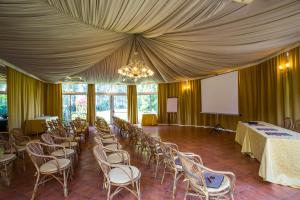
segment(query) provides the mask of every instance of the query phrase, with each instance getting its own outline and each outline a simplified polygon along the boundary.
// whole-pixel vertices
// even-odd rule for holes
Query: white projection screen
[[[239,115],[238,102],[238,72],[236,71],[201,80],[201,91],[202,109],[202,113],[226,114],[229,115]]]

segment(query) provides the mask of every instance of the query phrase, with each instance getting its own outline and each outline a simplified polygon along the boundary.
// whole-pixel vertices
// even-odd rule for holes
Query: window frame
[[[155,95],[157,96],[157,100],[158,98],[158,84],[154,83],[145,83],[148,84],[155,84],[157,87],[157,88],[156,92],[152,91],[147,92],[143,91],[144,92],[138,92],[137,90],[137,109],[138,115],[139,117],[139,112],[140,112],[138,107],[139,103],[138,100],[139,102],[139,96],[142,95],[146,95],[148,96],[149,94],[149,98],[151,98],[150,95]],[[151,112],[151,113],[156,114],[158,113],[158,106],[155,113]],[[141,120],[138,116],[138,122],[141,122],[142,118]],[[150,105],[152,105],[150,100],[149,104],[150,102]],[[142,114],[144,114],[143,112]]]
[[[75,95],[85,95],[87,100],[88,98],[88,91],[84,92],[76,92],[72,91],[64,92],[62,89],[62,108],[63,120],[65,121],[66,119],[64,117],[64,103],[63,101],[64,95],[69,96],[68,108],[69,106],[71,109],[72,103],[72,96]],[[83,84],[87,86],[88,88],[88,84],[84,83],[62,83],[64,84],[68,84],[72,85],[79,84]],[[69,115],[70,113],[69,119],[72,120],[72,112],[70,109]],[[87,115],[88,107],[87,107],[88,105],[86,104],[86,121],[87,119]]]
[[[115,112],[114,111],[114,97],[117,96],[125,96],[127,98],[128,96],[127,85],[124,84],[125,87],[126,87],[126,93],[124,92],[118,93],[116,92],[97,92],[97,85],[101,85],[99,84],[95,84],[95,98],[97,98],[97,96],[107,96],[109,97],[110,111],[110,122],[112,122],[112,117],[113,117]],[[110,90],[110,91],[114,90],[113,89],[114,84],[106,84],[109,85],[111,87]],[[96,111],[95,115],[97,116],[97,112],[96,105],[97,107],[97,102],[96,100],[95,107],[95,111]],[[126,112],[128,115],[128,105],[127,108],[127,112]],[[123,85],[123,84],[115,84],[118,85]]]

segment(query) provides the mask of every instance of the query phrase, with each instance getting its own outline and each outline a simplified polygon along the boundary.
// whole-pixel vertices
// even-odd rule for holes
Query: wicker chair
[[[188,195],[193,196],[199,197],[201,199],[206,199],[204,200],[213,199],[234,199],[233,194],[235,183],[235,175],[230,172],[219,171],[215,171],[203,166],[202,162],[198,162],[185,154],[181,152],[177,152],[180,161],[185,175],[185,179],[187,182],[187,186],[185,195],[184,199],[186,199]],[[218,188],[208,188],[206,182],[204,173],[214,173],[212,174],[225,175],[223,180]]]
[[[46,147],[51,146],[43,143],[37,142],[29,142],[26,146],[26,150],[34,165],[36,169],[37,177],[33,192],[31,199],[31,200],[35,199],[36,193],[39,185],[44,183],[51,179],[52,178],[56,179],[62,186],[64,191],[64,196],[67,197],[68,195],[68,189],[67,185],[69,170],[71,165],[71,161],[70,160],[66,158],[66,153],[64,157],[65,158],[57,158],[54,156],[46,155],[44,152],[43,147]],[[65,149],[63,148],[63,149],[65,153]]]
[[[74,139],[70,137],[65,137],[61,136],[61,132],[59,130],[55,129],[49,132],[51,136],[55,142],[56,143],[61,145],[65,147],[66,148],[70,148],[74,149],[78,154],[80,151],[80,146],[78,142],[74,141]]]
[[[112,151],[118,150],[121,149],[121,145],[116,141],[115,141],[108,143],[104,144],[102,138],[96,135],[95,137],[94,135],[94,139],[93,137],[95,143],[97,144],[101,144],[106,148]]]
[[[96,144],[102,148],[106,155],[107,161],[111,164],[129,164],[130,166],[130,156],[128,152],[123,150],[116,149],[114,150],[107,148],[106,148],[101,142]]]
[[[73,166],[75,162],[74,163],[75,158],[78,162],[78,158],[76,152],[72,149],[70,148],[66,148],[63,146],[55,143],[53,139],[49,133],[45,133],[41,135],[41,138],[43,142],[49,145],[46,149],[47,149],[48,154],[49,154],[58,158],[64,158],[66,154],[66,156],[69,160],[70,159],[72,165],[71,166],[71,171],[73,175]]]
[[[298,132],[300,132],[300,120],[299,119],[295,121],[294,125],[294,129]]]
[[[167,173],[171,173],[173,177],[173,188],[172,197],[174,200],[176,193],[176,186],[178,181],[183,175],[183,171],[182,167],[178,161],[176,153],[178,151],[178,147],[176,144],[172,143],[163,142],[159,142],[159,146],[163,155],[164,167],[163,175],[161,180],[161,184],[163,183],[166,171]]]
[[[94,156],[104,175],[104,185],[107,190],[107,200],[111,199],[118,193],[123,189],[125,189],[132,193],[136,198],[140,200],[141,199],[140,190],[140,181],[141,173],[139,169],[133,166],[129,165],[121,165],[111,164],[107,161],[105,153],[101,147],[101,146],[97,145],[93,147],[93,152]],[[112,187],[116,187],[112,193]]]
[[[290,117],[286,117],[285,119],[284,117],[284,122],[283,127],[287,129],[293,129],[294,128],[292,119]]]
[[[159,146],[159,142],[161,142],[159,138],[152,137],[148,137],[147,140],[147,146],[149,154],[149,156],[147,165],[149,166],[152,160],[153,161],[155,162],[155,179],[157,176],[158,166],[163,160],[163,154]]]
[[[16,155],[12,153],[8,153],[6,152],[10,152],[13,147],[12,146],[9,142],[4,140],[0,140],[0,148],[5,151],[1,153],[5,153],[4,155],[0,156],[0,179],[2,176],[5,180],[7,186],[10,186],[11,173],[12,171],[13,162],[16,158]]]
[[[26,136],[24,136],[21,129],[15,128],[11,130],[9,134],[9,142],[12,146],[13,147],[10,151],[10,153],[15,153],[19,159],[21,159],[23,164],[23,168],[24,172],[26,170],[25,157],[26,146],[25,146],[29,141],[30,143],[30,137]]]

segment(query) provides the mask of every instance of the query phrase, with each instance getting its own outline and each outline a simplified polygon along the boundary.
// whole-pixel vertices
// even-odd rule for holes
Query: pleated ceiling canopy
[[[47,0],[0,0],[0,58],[5,61],[47,82],[56,82],[62,80],[68,76],[80,76],[84,80],[90,83],[109,82],[113,83],[122,81],[117,71],[121,66],[127,64],[132,53],[137,50],[145,62],[156,73],[151,79],[158,82],[170,82],[202,77],[231,70],[237,67],[246,65],[260,61],[300,41],[300,0],[255,0],[249,4],[244,4],[228,0]]]

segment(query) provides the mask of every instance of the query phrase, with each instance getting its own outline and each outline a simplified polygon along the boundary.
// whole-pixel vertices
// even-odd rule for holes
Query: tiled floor
[[[206,166],[216,170],[225,170],[235,172],[237,179],[235,194],[235,199],[242,200],[273,200],[288,199],[295,200],[300,199],[300,190],[288,187],[273,184],[265,182],[258,176],[259,162],[240,153],[241,147],[234,142],[234,133],[210,134],[208,129],[189,127],[167,126],[158,126],[156,127],[144,127],[144,129],[154,135],[160,136],[163,141],[170,141],[178,144],[181,151],[189,152],[193,152],[201,156]],[[76,170],[74,179],[70,182],[69,187],[70,192],[68,199],[77,200],[83,200],[106,199],[106,193],[102,188],[102,176],[99,172],[91,151],[93,145],[90,141],[83,145],[83,150],[80,156],[80,163]],[[130,152],[132,164],[138,167],[142,171],[141,185],[142,199],[148,200],[167,199],[171,199],[171,188],[172,183],[171,176],[167,175],[163,184],[161,185],[159,179],[154,180],[154,167],[147,168],[146,163],[147,155],[139,153],[133,148],[126,146],[126,141],[121,141],[124,147]],[[34,173],[34,167],[28,159],[26,173],[22,170],[19,162],[15,167],[11,187],[8,188],[0,184],[0,199],[19,200],[30,199],[35,180]],[[52,181],[39,188],[38,199],[53,200],[64,199],[62,189],[57,182]],[[184,184],[180,181],[178,186],[176,199],[183,199],[184,189]],[[130,193],[126,192],[122,192],[113,199],[134,199]],[[159,174],[161,177],[161,170]]]

